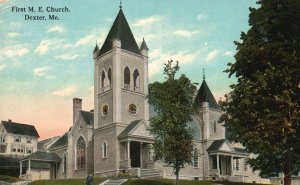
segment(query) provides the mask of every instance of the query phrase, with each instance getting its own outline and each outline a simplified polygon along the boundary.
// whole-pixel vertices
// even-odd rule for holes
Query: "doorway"
[[[141,143],[132,141],[130,144],[130,153],[131,163],[131,167],[136,168],[140,167],[140,144]]]

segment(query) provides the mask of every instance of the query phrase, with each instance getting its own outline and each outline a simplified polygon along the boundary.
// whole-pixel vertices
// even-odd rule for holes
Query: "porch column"
[[[217,156],[217,172],[220,177],[220,175],[219,162],[219,153]]]
[[[231,173],[232,173],[234,169],[234,166],[233,163],[234,165],[233,160],[233,156],[231,156]]]
[[[20,161],[20,177],[22,174],[22,161]]]
[[[143,162],[142,155],[143,157],[142,152],[143,150],[142,149],[143,143],[141,141],[140,146],[140,166],[142,169],[142,160]]]
[[[131,165],[130,152],[130,141],[127,141],[127,163],[128,163],[127,165],[130,169]]]
[[[28,163],[28,174],[32,173],[31,172],[31,160],[29,158]]]

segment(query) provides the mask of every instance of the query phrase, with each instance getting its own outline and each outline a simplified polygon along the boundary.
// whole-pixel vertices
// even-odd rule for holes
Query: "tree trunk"
[[[179,185],[179,169],[176,169],[175,173],[176,177],[176,183],[174,184]]]
[[[291,185],[291,166],[290,161],[291,160],[287,159],[285,164],[284,165],[284,170],[283,172],[284,176],[284,180],[283,178],[284,182],[284,185]]]

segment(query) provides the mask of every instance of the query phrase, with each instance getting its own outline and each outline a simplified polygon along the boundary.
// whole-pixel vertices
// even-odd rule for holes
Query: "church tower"
[[[130,151],[124,151],[129,149],[130,141],[122,142],[118,139],[120,133],[132,123],[138,120],[149,120],[149,108],[146,98],[148,91],[148,48],[144,39],[139,49],[122,9],[120,5],[120,9],[104,42],[100,49],[97,44],[93,52],[94,64],[94,139],[94,174],[106,175],[117,174],[122,167],[122,163],[127,159],[127,163],[125,166],[130,167]]]

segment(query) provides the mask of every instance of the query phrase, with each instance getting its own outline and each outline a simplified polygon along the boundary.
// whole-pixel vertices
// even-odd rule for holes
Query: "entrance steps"
[[[140,176],[138,177],[143,178],[161,178],[161,176],[160,172],[156,169],[142,169],[144,168],[140,169]]]
[[[107,180],[99,185],[120,185],[128,180],[126,179],[118,179],[112,180],[114,179],[111,179]]]

